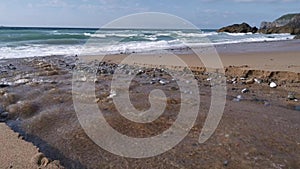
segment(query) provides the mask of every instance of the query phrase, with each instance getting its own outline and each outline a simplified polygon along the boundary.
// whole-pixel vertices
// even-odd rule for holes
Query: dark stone
[[[294,39],[300,39],[300,34],[299,34],[295,36]]]
[[[224,166],[227,167],[229,163],[228,160],[225,160],[223,163]]]
[[[9,113],[7,112],[3,112],[1,113],[0,114],[0,119],[6,119],[7,118]]]
[[[217,31],[217,32],[221,32],[236,33],[246,33],[250,32],[255,33],[258,31],[258,28],[254,27],[252,27],[248,24],[247,23],[243,23],[241,24],[236,24],[225,27],[222,28]]]
[[[0,106],[0,114],[4,112],[5,112],[5,107],[1,105]]]
[[[16,68],[13,64],[9,64],[8,66],[7,64],[7,68],[11,70],[15,70]]]
[[[10,86],[8,83],[0,83],[0,88],[2,88]]]

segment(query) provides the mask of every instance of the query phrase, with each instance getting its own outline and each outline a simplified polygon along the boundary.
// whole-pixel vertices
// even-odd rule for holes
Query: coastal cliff
[[[294,35],[299,34],[300,34],[300,13],[296,14],[288,14],[284,15],[272,22],[262,22],[259,31],[261,33],[269,34],[276,33],[289,33]]]
[[[300,13],[296,14],[288,14],[284,15],[272,22],[269,22],[263,21],[260,26],[260,30],[255,27],[251,27],[248,23],[236,24],[224,27],[216,31],[219,32],[239,33],[249,33],[247,32],[255,33],[257,32],[265,34],[284,33],[289,33],[293,35],[297,35],[298,36],[294,37],[299,39],[300,31]]]

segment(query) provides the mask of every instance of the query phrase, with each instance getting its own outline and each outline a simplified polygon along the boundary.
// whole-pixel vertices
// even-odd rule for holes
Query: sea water
[[[105,29],[83,28],[44,28],[0,27],[0,58],[14,58],[40,56],[57,55],[96,54],[112,54],[138,52],[148,52],[169,49],[176,49],[188,46],[198,46],[212,44],[224,44],[248,42],[273,41],[293,39],[294,35],[284,34],[274,34],[268,35],[264,34],[240,33],[217,33],[215,29],[193,30],[165,30],[121,29]]]

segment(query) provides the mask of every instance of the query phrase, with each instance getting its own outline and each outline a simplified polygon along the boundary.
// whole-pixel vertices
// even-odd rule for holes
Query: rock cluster
[[[289,33],[295,35],[300,34],[300,14],[288,14],[279,18],[272,22],[262,22],[259,31],[261,33],[269,34],[278,33]]]
[[[246,23],[239,24],[235,24],[221,28],[222,29],[217,30],[217,32],[239,33],[246,33],[250,32],[253,33],[257,33],[257,32],[266,34],[285,33],[289,33],[293,35],[298,35],[293,39],[300,39],[300,14],[286,14],[288,15],[284,15],[272,22],[267,22],[265,21],[261,23],[260,29],[253,27]]]
[[[248,24],[247,23],[243,23],[241,24],[235,24],[228,26],[222,28],[217,31],[217,32],[221,32],[236,33],[249,33],[247,32],[256,33],[258,30],[258,28],[254,27],[252,27]]]

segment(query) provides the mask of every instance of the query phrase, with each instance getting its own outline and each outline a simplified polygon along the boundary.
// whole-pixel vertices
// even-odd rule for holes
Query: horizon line
[[[118,30],[127,29],[142,29],[147,30],[147,29],[151,30],[151,29],[155,30],[159,29],[176,30],[182,30],[184,29],[168,28],[129,28],[131,27],[123,28],[109,28],[93,27],[76,26],[72,27],[73,26],[22,26],[0,25],[0,29],[3,28],[23,28],[27,29],[32,28],[49,29],[94,29],[92,30],[101,29],[120,29]],[[206,28],[200,29],[199,27],[199,30],[216,30],[220,28]],[[196,30],[198,29],[193,29]]]

